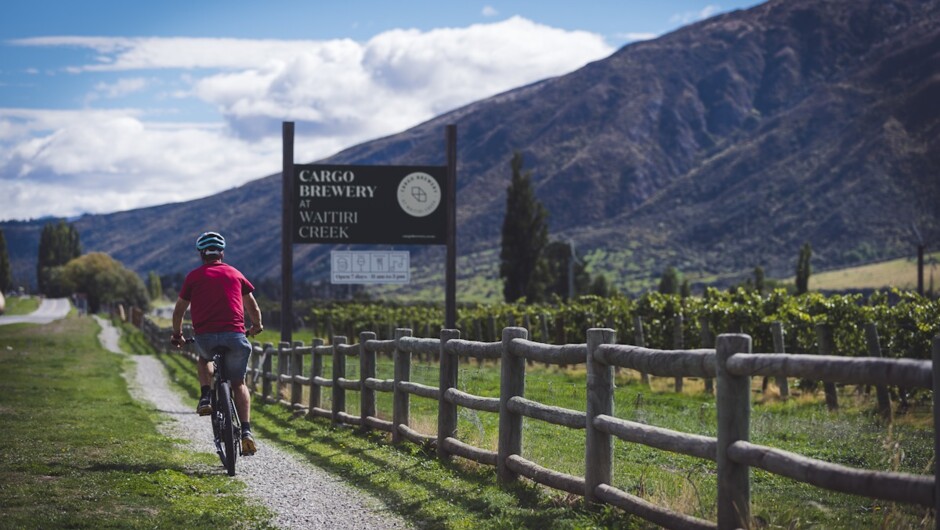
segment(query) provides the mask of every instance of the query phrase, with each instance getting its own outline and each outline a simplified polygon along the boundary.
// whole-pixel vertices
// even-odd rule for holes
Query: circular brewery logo
[[[424,217],[434,212],[440,204],[441,198],[441,190],[437,181],[431,176],[423,172],[413,172],[403,178],[397,189],[397,196],[399,204],[404,211],[413,217]]]

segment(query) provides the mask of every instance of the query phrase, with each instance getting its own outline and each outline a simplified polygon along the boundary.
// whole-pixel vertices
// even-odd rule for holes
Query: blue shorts
[[[227,348],[223,360],[222,374],[227,381],[242,381],[245,376],[249,359],[252,349],[252,345],[244,333],[236,332],[221,332],[219,333],[208,333],[196,335],[195,340],[200,357],[211,362],[213,358],[212,349],[221,346]]]

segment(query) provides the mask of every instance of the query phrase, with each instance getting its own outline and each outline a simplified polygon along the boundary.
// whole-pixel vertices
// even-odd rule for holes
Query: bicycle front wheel
[[[217,401],[220,408],[223,449],[223,462],[229,476],[235,476],[235,466],[238,448],[237,447],[238,439],[235,432],[235,412],[233,408],[233,404],[230,384],[226,381],[219,384],[219,393]]]

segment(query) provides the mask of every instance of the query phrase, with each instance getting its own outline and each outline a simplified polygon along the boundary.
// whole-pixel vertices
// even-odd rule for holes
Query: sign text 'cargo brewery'
[[[295,165],[294,193],[293,243],[370,244],[446,244],[446,210],[443,204],[446,188],[446,166],[373,166]]]
[[[456,125],[448,125],[445,129],[446,166],[370,166],[360,165],[294,164],[294,122],[283,122],[282,209],[282,260],[281,341],[291,342],[293,257],[293,244],[372,245],[426,245],[443,244],[447,246],[445,270],[445,325],[452,329],[456,324]],[[348,270],[342,271],[345,284],[357,282],[366,277],[373,283],[391,277],[384,269],[380,273],[354,269],[355,262],[347,260]],[[410,277],[406,271],[395,271],[394,280]]]

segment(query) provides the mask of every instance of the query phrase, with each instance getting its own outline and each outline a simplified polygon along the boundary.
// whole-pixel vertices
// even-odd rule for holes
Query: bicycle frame
[[[241,425],[231,388],[231,383],[222,376],[223,359],[228,348],[218,347],[213,349],[212,370],[213,374],[210,384],[210,400],[212,411],[210,417],[213,434],[213,439],[217,454],[229,475],[234,476],[237,457],[241,455],[241,446],[239,438],[241,431]],[[185,343],[194,343],[196,339],[188,338]]]
[[[215,446],[223,465],[230,476],[235,476],[235,462],[241,451],[238,435],[241,431],[240,422],[231,389],[230,382],[222,377],[222,370],[224,353],[220,351],[213,351],[213,376],[210,394],[213,409],[212,422]]]

